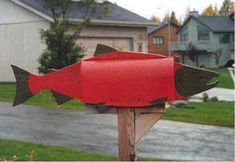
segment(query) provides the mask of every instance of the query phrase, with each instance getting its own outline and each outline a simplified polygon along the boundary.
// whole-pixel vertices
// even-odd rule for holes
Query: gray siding
[[[41,41],[39,32],[41,28],[45,29],[49,27],[49,23],[45,20],[29,11],[22,8],[12,2],[8,0],[0,0],[0,47],[1,51],[0,56],[0,81],[14,81],[14,77],[10,65],[13,64],[26,69],[33,72],[37,72],[37,68],[38,66],[37,61],[42,52],[45,47]]]

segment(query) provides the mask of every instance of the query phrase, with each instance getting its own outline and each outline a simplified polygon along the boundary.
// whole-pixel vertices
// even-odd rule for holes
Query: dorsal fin
[[[96,56],[96,55],[110,52],[116,51],[118,51],[113,48],[106,45],[101,44],[97,44],[96,50],[94,56]]]
[[[163,104],[167,101],[168,98],[167,97],[163,97],[163,98],[156,99],[150,102],[151,107],[152,106],[155,106]]]

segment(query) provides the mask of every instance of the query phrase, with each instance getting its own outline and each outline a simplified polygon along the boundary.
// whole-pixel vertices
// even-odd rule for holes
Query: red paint
[[[54,72],[49,73],[43,76],[34,75],[32,74],[29,79],[29,86],[32,93],[34,94],[43,89],[50,89],[65,95],[79,99],[83,102],[91,104],[95,104],[102,103],[111,106],[125,106],[136,107],[149,106],[151,101],[166,97],[171,101],[184,98],[176,92],[174,84],[174,73],[176,69],[182,67],[183,65],[174,62],[173,58],[168,58],[160,55],[144,54],[133,52],[124,52],[116,51],[111,53],[101,54],[92,58],[81,61],[77,63]]]

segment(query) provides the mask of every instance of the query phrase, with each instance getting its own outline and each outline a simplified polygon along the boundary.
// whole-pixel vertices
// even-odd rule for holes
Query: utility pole
[[[171,44],[170,46],[171,38],[171,24],[170,13],[168,9],[168,16],[169,14],[168,18],[169,16],[168,25],[168,55],[170,58],[171,54]]]

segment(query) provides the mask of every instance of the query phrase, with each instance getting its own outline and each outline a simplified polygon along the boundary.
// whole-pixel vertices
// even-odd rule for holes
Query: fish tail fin
[[[14,106],[18,105],[29,99],[29,98],[33,96],[32,92],[30,90],[28,82],[30,74],[30,73],[16,66],[12,65],[11,64],[16,80],[16,93],[13,105]]]

